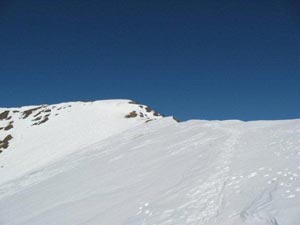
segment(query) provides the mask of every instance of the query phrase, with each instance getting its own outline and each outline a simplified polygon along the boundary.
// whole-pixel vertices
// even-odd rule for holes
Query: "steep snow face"
[[[42,167],[76,151],[83,151],[84,147],[130,128],[149,121],[162,118],[160,114],[151,109],[145,105],[141,105],[129,100],[105,100],[107,101],[87,102],[75,102],[52,105],[33,106],[9,109],[0,109],[0,176],[1,178],[0,183],[2,183]]]
[[[163,118],[149,123],[143,120],[135,126],[111,135],[90,145],[86,145],[72,151],[73,153],[47,164],[32,172],[28,172],[22,177],[0,185],[0,225],[93,225],[97,224],[106,225],[295,225],[300,223],[300,120],[243,122],[239,121],[189,121],[177,124],[172,118]],[[59,143],[63,146],[69,146],[63,138]],[[8,170],[4,167],[0,169],[4,177]],[[124,118],[123,109],[120,118]],[[65,135],[72,135],[71,131]]]

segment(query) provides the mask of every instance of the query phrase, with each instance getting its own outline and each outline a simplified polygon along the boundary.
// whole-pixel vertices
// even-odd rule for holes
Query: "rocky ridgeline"
[[[58,105],[43,105],[35,107],[30,108],[26,108],[26,110],[19,109],[15,109],[0,111],[0,153],[2,153],[4,149],[8,149],[9,145],[13,138],[13,135],[11,131],[15,129],[14,125],[16,120],[25,120],[29,121],[29,126],[39,126],[44,124],[54,117],[59,115],[61,110],[67,109],[72,107],[72,104],[66,104],[64,105],[60,104]],[[137,118],[144,119],[146,123],[159,118],[165,117],[164,116],[147,106],[138,103],[133,101],[129,101],[128,104],[135,105],[138,107],[132,107],[137,109],[128,112],[124,112],[124,118],[127,119]],[[86,102],[82,104],[88,104],[93,102]]]
[[[130,101],[129,104],[139,105],[137,106],[142,110],[141,112],[133,111],[132,111],[125,116],[125,118],[133,118],[137,117],[144,118],[148,119],[145,121],[148,122],[154,120],[149,117],[151,114],[154,118],[156,117],[163,117],[165,116],[161,114],[147,106],[143,105],[140,104],[134,101]]]

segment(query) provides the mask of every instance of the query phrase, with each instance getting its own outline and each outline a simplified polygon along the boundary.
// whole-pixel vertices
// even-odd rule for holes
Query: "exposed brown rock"
[[[137,117],[138,113],[137,115],[136,111],[134,111],[130,112],[127,116],[126,114],[125,118],[132,118]]]
[[[37,117],[31,121],[38,121],[42,119],[42,116],[38,116],[40,117]],[[36,116],[36,115],[35,114],[35,116]]]
[[[35,111],[42,108],[41,106],[39,107],[34,108],[27,110],[26,109],[23,113],[23,119],[27,118],[29,116]]]
[[[147,106],[146,109],[145,107],[146,112],[151,112],[153,110],[151,108]]]
[[[44,123],[50,119],[46,116],[42,119],[42,120],[37,122],[32,125],[33,126],[39,125],[43,123]]]
[[[5,111],[1,113],[0,114],[0,120],[3,120],[8,118],[9,113],[8,109],[7,111]]]
[[[44,118],[44,119],[40,121],[38,125],[42,124],[43,123],[44,123],[50,119],[47,117]]]
[[[163,116],[161,114],[147,106],[146,109],[145,107],[146,112],[152,112],[153,110],[153,115],[156,116]]]
[[[4,129],[5,131],[9,130],[13,128],[13,121],[11,121]]]
[[[36,114],[33,116],[35,117],[39,116],[42,112],[45,112],[42,110],[40,111]]]
[[[160,116],[160,114],[156,111],[154,111],[153,115],[156,116]]]
[[[3,149],[7,149],[9,145],[9,141],[13,138],[10,134],[8,135],[1,141],[0,142],[0,153],[1,153]]]
[[[181,121],[173,116],[172,118],[177,122],[180,123]]]

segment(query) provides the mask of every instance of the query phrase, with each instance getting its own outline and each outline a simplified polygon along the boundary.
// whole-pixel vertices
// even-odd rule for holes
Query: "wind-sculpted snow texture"
[[[7,225],[210,225],[299,225],[300,217],[300,120],[243,122],[239,121],[205,121],[197,120],[178,123],[170,117],[164,118],[160,117],[149,123],[135,123],[124,130],[113,134],[96,142],[94,137],[93,142],[87,141],[84,146],[78,146],[67,154],[39,167],[32,168],[22,175],[0,184],[0,225]],[[4,166],[0,170],[4,177],[10,171]],[[56,144],[54,152],[65,151]],[[30,160],[30,150],[34,151],[35,146],[28,150],[27,160]],[[63,137],[59,140],[60,146],[65,146]],[[65,136],[72,132],[67,133],[58,133],[57,136]],[[4,150],[3,155],[14,151]]]

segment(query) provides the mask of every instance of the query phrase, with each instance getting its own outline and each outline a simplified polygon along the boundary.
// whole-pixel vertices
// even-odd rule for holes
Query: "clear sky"
[[[300,118],[300,2],[296,0],[169,0],[138,0],[134,1],[94,0],[69,1],[65,0],[1,0],[0,8],[0,107],[5,107],[82,100],[91,100],[121,98],[133,99],[144,104],[148,104],[162,113],[175,116],[181,119],[240,119],[244,120]]]

